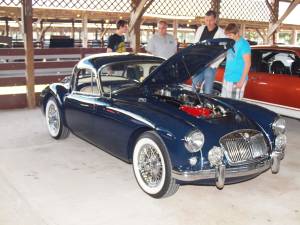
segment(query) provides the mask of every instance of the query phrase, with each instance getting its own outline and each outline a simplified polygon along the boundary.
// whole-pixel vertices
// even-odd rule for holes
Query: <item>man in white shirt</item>
[[[222,28],[218,27],[216,23],[217,21],[216,14],[213,10],[209,10],[205,15],[204,21],[205,25],[200,26],[197,30],[195,36],[194,43],[200,42],[213,39],[220,38],[224,38],[226,37]],[[215,62],[206,69],[199,74],[194,75],[192,79],[192,89],[196,92],[198,88],[200,88],[203,81],[205,81],[204,84],[204,93],[207,94],[212,94],[213,88],[213,84],[215,79],[216,69],[222,61],[223,60]]]
[[[167,26],[168,28],[166,21],[159,21],[158,24],[158,33],[155,33],[148,42],[147,46],[146,47],[146,51],[156,56],[158,56],[167,59],[171,57],[172,55],[176,53],[177,49],[177,43],[173,35],[168,34],[167,31]]]

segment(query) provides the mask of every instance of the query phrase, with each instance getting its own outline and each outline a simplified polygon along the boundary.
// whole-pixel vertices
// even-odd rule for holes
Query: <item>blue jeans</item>
[[[213,89],[213,85],[215,78],[216,72],[216,68],[213,68],[209,67],[203,71],[199,74],[194,75],[192,78],[192,89],[195,93],[196,92],[198,85],[199,87],[204,80],[204,93],[207,94],[212,94]]]

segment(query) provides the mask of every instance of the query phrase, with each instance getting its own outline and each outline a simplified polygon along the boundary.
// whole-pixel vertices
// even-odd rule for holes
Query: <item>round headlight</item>
[[[277,136],[275,140],[275,151],[280,151],[280,152],[284,151],[285,148],[287,143],[287,139],[286,135],[282,134],[281,134]]]
[[[286,123],[284,119],[283,118],[279,118],[273,122],[272,127],[275,134],[276,135],[277,135],[285,133],[286,129]]]
[[[190,133],[185,137],[185,146],[189,152],[196,152],[200,151],[204,143],[204,136],[202,132],[200,131],[194,131]]]

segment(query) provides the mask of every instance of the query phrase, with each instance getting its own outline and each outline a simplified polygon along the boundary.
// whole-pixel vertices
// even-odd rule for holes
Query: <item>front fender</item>
[[[68,89],[62,84],[58,83],[58,84],[55,83],[48,86],[41,92],[40,97],[40,102],[41,108],[43,113],[45,113],[45,110],[48,99],[53,96],[56,100],[61,110],[63,110],[63,104],[65,95],[68,93]]]
[[[193,124],[189,123],[183,119],[179,119],[173,115],[165,112],[158,107],[154,107],[148,104],[137,104],[134,102],[116,102],[116,107],[122,109],[122,112],[127,114],[136,125],[136,129],[130,137],[130,141],[128,145],[128,155],[129,161],[131,160],[132,152],[136,140],[143,132],[151,130],[155,132],[160,138],[165,145],[167,149],[173,166],[185,165],[188,163],[188,159],[194,154],[188,152],[184,145],[184,138],[187,134],[193,130],[197,129]]]

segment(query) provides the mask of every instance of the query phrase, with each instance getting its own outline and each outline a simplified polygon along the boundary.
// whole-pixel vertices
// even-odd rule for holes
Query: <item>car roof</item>
[[[89,56],[82,59],[78,62],[77,67],[78,69],[91,67],[94,69],[98,70],[101,66],[112,63],[130,61],[153,61],[161,63],[165,60],[161,58],[153,56],[153,55],[142,53],[138,53],[136,54],[127,52],[125,53],[106,53],[94,54]]]
[[[251,46],[252,49],[260,49],[267,50],[284,51],[288,51],[296,53],[297,56],[300,57],[300,48],[299,46],[285,45],[254,45],[256,46]]]

